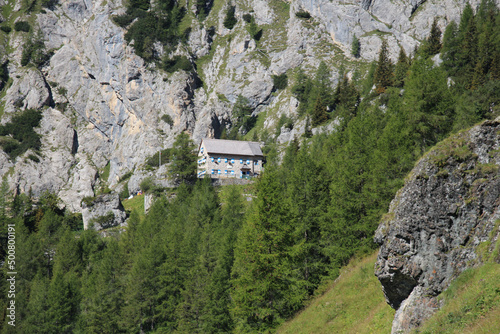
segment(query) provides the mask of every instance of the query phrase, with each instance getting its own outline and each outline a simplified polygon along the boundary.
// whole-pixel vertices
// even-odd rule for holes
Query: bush
[[[22,66],[27,66],[31,61],[35,66],[40,67],[44,65],[49,60],[52,55],[51,51],[48,54],[45,50],[45,46],[43,40],[29,40],[24,47],[22,54],[21,63]]]
[[[165,71],[169,73],[173,73],[179,70],[190,71],[194,68],[193,67],[191,63],[187,57],[185,56],[175,56],[172,58],[164,58],[164,59],[162,63],[162,67]]]
[[[87,196],[82,199],[81,203],[82,207],[84,203],[87,207],[92,207],[94,204],[95,197],[91,196]]]
[[[115,217],[114,213],[111,211],[106,214],[102,216],[92,219],[91,222],[92,223],[100,225],[103,228],[107,228],[112,226],[114,221]]]
[[[1,30],[8,34],[12,31],[12,28],[9,26],[0,26],[0,30]]]
[[[143,179],[140,184],[140,189],[144,192],[142,193],[146,193],[148,192],[154,188],[154,184],[151,178],[152,177],[148,177],[148,178]]]
[[[160,158],[159,156],[159,152],[156,152],[153,156],[147,159],[146,164],[148,166],[152,168],[154,168],[158,167]],[[170,148],[168,149],[161,150],[161,166],[170,162],[171,150]]]
[[[172,127],[174,123],[174,122],[170,115],[166,114],[165,114],[161,116],[161,120],[168,124]]]
[[[252,15],[247,13],[248,14],[244,14],[243,17],[242,17],[245,22],[250,23],[251,23],[252,19]]]
[[[63,224],[67,226],[73,231],[80,231],[84,229],[83,219],[81,213],[71,213],[73,214],[68,214],[64,216]]]
[[[33,154],[29,154],[28,157],[31,160],[37,163],[41,162],[40,161],[40,159],[38,158],[39,157]]]
[[[351,53],[354,57],[359,58],[360,56],[361,49],[361,45],[359,40],[356,35],[354,35],[351,47]]]
[[[132,23],[132,21],[136,18],[132,15],[128,14],[124,14],[122,15],[117,15],[112,17],[112,21],[122,28],[125,28]]]
[[[123,199],[127,199],[130,195],[128,185],[128,183],[125,183],[123,190],[119,193],[119,197]]]
[[[29,32],[31,28],[29,23],[26,21],[19,21],[15,23],[14,27],[16,31]]]
[[[121,177],[119,178],[119,182],[122,182],[128,179],[133,175],[133,171],[130,171],[126,173]]]
[[[274,86],[277,90],[284,89],[287,87],[288,83],[288,78],[286,74],[287,73],[284,73],[280,75],[272,75],[273,82]]]
[[[28,109],[14,116],[10,122],[4,125],[0,125],[0,136],[10,136],[3,139],[0,143],[3,149],[13,161],[18,156],[30,149],[37,151],[39,150],[41,146],[40,135],[35,132],[34,128],[39,126],[42,116],[40,111]]]
[[[304,19],[308,19],[312,17],[311,16],[310,13],[302,10],[300,11],[295,13],[296,17]]]
[[[252,20],[247,29],[252,38],[256,41],[258,41],[261,39],[263,32],[263,31],[261,28],[260,30],[258,26],[254,21],[252,17]]]

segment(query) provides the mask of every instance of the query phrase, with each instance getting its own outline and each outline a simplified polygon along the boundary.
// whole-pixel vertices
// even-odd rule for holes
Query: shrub
[[[250,23],[252,20],[252,15],[247,13],[248,14],[244,14],[243,17],[242,17],[245,22]]]
[[[147,159],[146,164],[148,166],[152,168],[157,168],[160,162],[159,152],[156,152],[153,156]],[[168,149],[161,150],[161,165],[163,165],[170,162],[171,150],[170,148]]]
[[[154,184],[151,178],[152,177],[147,177],[141,181],[140,185],[139,185],[144,194],[148,192],[154,188]]]
[[[129,197],[130,195],[128,185],[128,183],[125,183],[123,190],[119,193],[119,197],[123,199],[125,199]]]
[[[187,57],[185,56],[175,56],[172,58],[164,58],[162,63],[162,67],[165,71],[169,73],[173,73],[179,70],[190,71],[194,68],[193,67],[191,63]]]
[[[128,179],[133,175],[133,171],[129,171],[119,178],[119,182],[122,182]]]
[[[286,74],[287,73],[284,73],[280,75],[272,75],[273,82],[274,86],[277,90],[284,89],[287,87],[288,83],[288,78]]]
[[[29,23],[26,21],[19,21],[14,24],[14,28],[16,31],[29,32],[31,28]]]
[[[308,19],[312,17],[311,16],[310,13],[302,10],[300,11],[295,13],[296,17],[304,19]]]
[[[161,120],[168,124],[172,127],[174,123],[174,122],[171,116],[167,114],[165,114],[161,116]]]
[[[0,26],[0,30],[1,30],[8,34],[12,31],[12,28],[9,26]]]
[[[40,161],[40,159],[38,158],[39,157],[33,154],[29,154],[28,157],[31,160],[37,163],[41,162]]]
[[[351,47],[351,53],[354,57],[359,58],[360,56],[361,49],[361,45],[359,40],[356,35],[354,35]]]
[[[115,217],[114,213],[111,211],[104,215],[93,219],[91,221],[92,223],[100,225],[103,228],[107,228],[112,226],[114,221]]]
[[[122,28],[125,28],[132,23],[132,21],[136,18],[132,15],[128,14],[124,14],[122,15],[117,15],[112,17],[112,21]]]
[[[21,65],[24,66],[28,65],[31,61],[35,66],[39,67],[43,66],[50,58],[52,55],[51,51],[48,54],[45,50],[45,46],[43,40],[29,40],[24,47],[22,54],[21,61]]]
[[[258,28],[260,27],[254,22],[253,17],[252,20],[247,29],[252,38],[256,41],[258,41],[261,39],[263,32],[263,30]]]
[[[73,231],[80,231],[84,229],[83,219],[81,213],[72,213],[64,216],[63,224],[67,226]]]
[[[4,138],[0,143],[3,149],[9,156],[12,160],[30,149],[37,151],[39,150],[41,146],[40,135],[35,132],[34,128],[39,126],[42,116],[40,111],[28,109],[14,116],[10,122],[4,125],[0,125],[0,136],[6,136],[10,135],[11,137]]]
[[[235,16],[235,6],[229,6],[229,8],[227,9],[225,18],[223,23],[226,28],[230,30],[234,27],[237,22],[237,20]]]
[[[87,207],[92,207],[94,204],[95,197],[91,196],[87,196],[82,199],[81,203],[82,207],[84,203]]]
[[[59,87],[57,90],[58,94],[65,96],[67,93],[67,89],[64,87]]]

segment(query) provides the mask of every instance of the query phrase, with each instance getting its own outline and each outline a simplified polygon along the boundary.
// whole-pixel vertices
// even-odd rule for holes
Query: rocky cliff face
[[[388,303],[397,310],[393,326],[393,333],[406,332],[418,326],[441,306],[437,296],[448,287],[451,281],[466,269],[481,263],[484,255],[492,252],[500,233],[500,117],[493,121],[489,121],[453,136],[438,145],[420,160],[391,204],[390,210],[377,230],[375,239],[381,246],[375,269],[376,274],[381,282]],[[496,258],[495,262],[500,263],[500,258]]]
[[[118,192],[123,185],[119,178],[129,172],[133,173],[129,187],[131,192],[137,191],[141,179],[152,174],[141,168],[147,157],[161,149],[171,146],[176,135],[183,131],[189,132],[195,140],[220,134],[223,128],[231,125],[231,109],[239,94],[249,99],[255,114],[266,114],[264,127],[273,129],[281,115],[296,116],[297,102],[288,89],[276,93],[271,76],[287,72],[293,78],[294,68],[301,67],[312,74],[322,59],[332,68],[332,81],[336,82],[340,66],[350,73],[364,61],[350,58],[350,44],[354,35],[360,37],[362,58],[373,59],[378,51],[382,38],[389,39],[392,56],[396,55],[401,44],[408,52],[427,34],[434,16],[438,15],[442,26],[450,20],[456,19],[465,2],[441,1],[366,0],[355,2],[320,0],[234,0],[238,22],[231,32],[222,25],[228,3],[222,0],[216,0],[206,21],[191,20],[192,31],[188,42],[172,53],[178,55],[187,55],[197,66],[196,73],[177,72],[169,74],[145,63],[124,40],[125,31],[112,22],[111,17],[125,12],[121,0],[62,0],[53,8],[40,11],[31,25],[53,55],[41,70],[21,65],[22,51],[30,34],[13,31],[2,47],[2,61],[9,59],[9,74],[12,81],[4,90],[2,123],[7,122],[16,111],[28,108],[43,108],[43,120],[39,132],[42,136],[42,148],[38,163],[27,158],[29,152],[13,161],[0,151],[0,176],[7,178],[12,190],[38,195],[47,190],[56,193],[72,211],[81,211],[81,199],[95,194],[105,184]],[[257,44],[248,33],[242,15],[251,12],[263,32],[263,38]],[[277,140],[283,144],[305,131],[305,123],[298,122],[291,131],[284,131]],[[294,16],[300,10],[309,11],[313,18],[305,20]],[[21,1],[4,1],[15,12],[21,8]],[[26,17],[11,14],[4,20],[22,20]],[[165,176],[157,172],[151,175],[162,180]],[[170,116],[172,123],[161,120],[164,115]],[[101,173],[109,163],[109,174]],[[193,16],[191,7],[187,14]]]

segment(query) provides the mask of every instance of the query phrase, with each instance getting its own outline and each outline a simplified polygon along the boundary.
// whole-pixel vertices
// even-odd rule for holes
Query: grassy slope
[[[394,311],[386,304],[378,281],[373,274],[373,269],[377,252],[363,259],[355,261],[344,268],[340,277],[327,292],[313,300],[309,306],[279,329],[277,333],[390,333]],[[443,307],[420,328],[413,332],[426,334],[437,333],[469,333],[473,334],[500,333],[500,262],[500,237],[496,237],[500,231],[500,219],[490,235],[490,239],[478,247],[478,252],[485,263],[480,267],[467,270],[460,275],[440,297],[443,301]]]
[[[444,302],[444,306],[415,333],[479,333],[500,333],[500,264],[494,263],[487,263],[481,267],[467,270],[458,277],[442,295]]]
[[[332,287],[321,296],[312,301],[310,305],[295,317],[279,328],[278,333],[313,333],[317,334],[326,333],[390,333],[394,312],[386,303],[379,283],[373,272],[374,265],[378,251],[363,259],[353,261],[342,271],[341,275],[335,282]]]

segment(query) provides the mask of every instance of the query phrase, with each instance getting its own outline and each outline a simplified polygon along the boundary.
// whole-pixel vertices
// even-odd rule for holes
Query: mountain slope
[[[14,113],[27,108],[42,108],[43,119],[40,130],[42,147],[37,159],[28,159],[37,152],[27,152],[15,161],[0,152],[0,176],[8,179],[11,191],[39,196],[45,191],[56,192],[71,211],[81,211],[81,198],[95,195],[108,186],[119,192],[125,184],[119,179],[128,173],[133,173],[128,183],[131,192],[138,191],[141,180],[151,175],[163,186],[169,185],[162,168],[157,174],[143,168],[145,160],[159,150],[170,147],[178,133],[186,130],[197,141],[206,136],[217,137],[236,123],[231,111],[240,95],[247,99],[254,116],[260,115],[261,129],[273,131],[282,115],[295,119],[294,129],[280,140],[284,143],[305,132],[306,119],[298,119],[298,104],[288,88],[280,91],[275,88],[272,76],[287,73],[291,79],[299,67],[312,74],[323,60],[331,70],[331,82],[337,81],[341,73],[364,73],[366,63],[350,56],[350,44],[355,33],[360,38],[362,59],[374,60],[382,38],[389,40],[390,52],[394,60],[401,44],[408,54],[427,33],[430,21],[438,14],[441,26],[458,17],[462,5],[449,1],[412,2],[398,1],[348,3],[324,1],[234,0],[236,24],[230,31],[223,23],[230,2],[216,0],[205,10],[207,17],[201,17],[195,3],[190,2],[178,30],[189,38],[172,49],[155,44],[153,48],[158,57],[186,57],[195,70],[170,73],[160,68],[161,63],[146,63],[127,42],[127,30],[116,25],[112,18],[127,13],[122,1],[64,1],[48,3],[32,1],[30,7],[18,1],[10,0],[3,7],[4,26],[12,27],[19,22],[28,22],[30,28],[26,31],[13,29],[10,35],[2,31],[2,62],[6,64],[10,78],[2,93],[2,123],[8,122]],[[255,27],[263,32],[257,41],[249,32],[252,24],[245,21],[245,15],[251,15]],[[311,13],[308,20],[295,15],[299,11]],[[103,170],[108,164],[110,173],[103,178]],[[30,56],[35,54],[44,55],[44,60]]]

